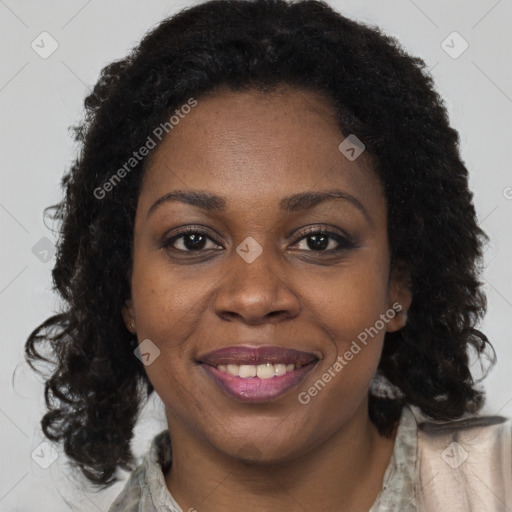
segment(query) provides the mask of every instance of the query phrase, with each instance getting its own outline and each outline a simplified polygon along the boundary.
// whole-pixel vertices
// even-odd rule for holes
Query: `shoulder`
[[[142,464],[136,468],[129,477],[125,485],[108,510],[108,512],[138,512],[140,509],[140,504],[142,497],[145,478],[145,469],[144,464]]]
[[[458,420],[440,423],[441,422],[426,421],[418,423],[418,450],[424,453],[436,453],[450,467],[461,465],[466,462],[482,464],[491,459],[495,465],[497,453],[493,450],[500,448],[500,455],[509,448],[508,453],[509,461],[512,456],[511,452],[512,446],[512,419],[499,416],[475,416]]]
[[[472,510],[503,511],[512,506],[512,420],[499,416],[475,416],[454,421],[440,423],[431,421],[418,423],[418,454],[417,475],[419,502],[423,504],[422,511],[441,510],[449,504],[452,510]]]
[[[142,510],[146,512],[161,510],[175,510],[168,506],[162,508],[170,498],[166,498],[167,492],[163,478],[163,473],[171,462],[171,454],[169,434],[166,430],[154,437],[149,450],[145,456],[143,461],[131,474],[122,490],[110,507],[108,512],[138,512]]]

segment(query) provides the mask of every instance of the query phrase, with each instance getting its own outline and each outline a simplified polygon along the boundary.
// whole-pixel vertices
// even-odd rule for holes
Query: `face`
[[[302,454],[335,434],[366,408],[368,387],[378,365],[385,332],[403,328],[405,315],[396,312],[397,301],[405,310],[411,298],[403,279],[390,270],[386,202],[382,187],[364,153],[351,161],[337,148],[347,136],[341,133],[328,100],[312,92],[284,88],[271,93],[220,91],[211,96],[197,99],[197,105],[177,123],[152,154],[141,188],[135,220],[132,295],[122,311],[127,326],[135,323],[139,344],[145,340],[146,372],[166,408],[171,434],[181,432],[230,456],[243,456],[245,446],[253,446],[261,460],[282,460]]]

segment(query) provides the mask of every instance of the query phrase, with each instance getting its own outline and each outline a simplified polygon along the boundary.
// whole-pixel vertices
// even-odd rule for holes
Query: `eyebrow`
[[[339,200],[348,202],[361,211],[370,224],[373,224],[372,219],[364,205],[356,198],[348,193],[338,189],[332,189],[323,191],[303,192],[284,197],[279,203],[280,211],[290,213],[303,211],[311,209],[323,202],[333,200]],[[166,194],[157,200],[149,209],[146,218],[155,212],[155,210],[165,203],[172,202],[181,202],[211,212],[221,212],[227,209],[226,199],[224,197],[201,190],[189,191],[181,190],[177,190]]]

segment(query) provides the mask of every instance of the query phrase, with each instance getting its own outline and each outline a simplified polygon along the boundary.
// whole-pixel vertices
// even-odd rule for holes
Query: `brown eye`
[[[165,240],[162,245],[163,248],[167,248],[171,247],[177,251],[190,252],[212,249],[219,247],[218,244],[214,243],[214,247],[206,247],[209,241],[213,243],[214,241],[208,236],[206,232],[194,228],[190,228]],[[177,247],[176,245],[181,245],[181,247]]]
[[[306,240],[306,245],[308,249],[302,249],[318,252],[332,253],[353,248],[357,246],[352,240],[347,237],[337,233],[324,229],[313,228],[313,229],[306,232],[299,240],[300,241]]]

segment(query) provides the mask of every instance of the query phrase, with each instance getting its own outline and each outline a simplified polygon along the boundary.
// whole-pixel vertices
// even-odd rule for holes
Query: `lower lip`
[[[230,396],[239,400],[251,402],[266,402],[278,398],[298,385],[314,367],[318,361],[315,361],[295,370],[280,376],[273,377],[269,379],[261,379],[257,377],[244,378],[229,374],[209,365],[201,364],[201,367],[206,371],[207,375],[211,378]]]

